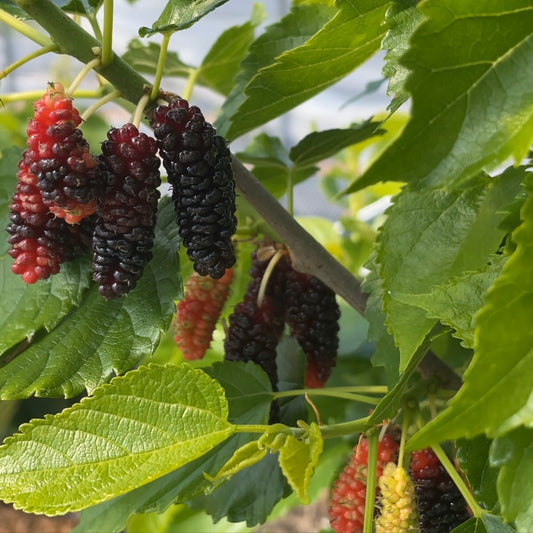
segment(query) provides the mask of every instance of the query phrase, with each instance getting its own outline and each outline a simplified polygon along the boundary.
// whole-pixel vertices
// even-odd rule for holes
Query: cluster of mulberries
[[[82,133],[77,127],[81,122],[79,113],[72,103],[72,99],[66,96],[63,86],[59,83],[50,84],[46,93],[34,105],[34,117],[27,126],[28,141],[27,158],[31,160],[30,171],[37,176],[37,184],[42,193],[43,201],[52,213],[72,224],[77,223],[94,212],[100,183],[97,159],[90,153],[88,144]]]
[[[157,139],[160,153],[172,188],[179,233],[196,272],[203,276],[208,275],[215,279],[222,277],[227,269],[235,264],[235,255],[232,242],[232,237],[236,229],[237,220],[235,216],[235,190],[230,153],[223,138],[215,134],[215,130],[206,120],[198,107],[189,105],[187,101],[176,96],[166,105],[158,106],[153,113],[152,126]]]
[[[104,190],[98,200],[96,224],[93,237],[93,278],[99,285],[99,293],[107,299],[115,298],[124,295],[134,288],[146,265],[151,259],[159,191],[160,179],[159,171],[160,161],[156,155],[157,149],[154,139],[139,131],[133,124],[127,124],[119,128],[111,128],[107,135],[108,139],[102,143],[101,165]]]
[[[207,276],[201,276],[195,272],[190,276],[185,285],[184,299],[179,301],[177,305],[176,316],[174,321],[175,331],[174,339],[185,359],[190,360],[201,359],[209,347],[215,326],[229,293],[230,285],[233,278],[233,269],[227,269],[224,275],[217,280]]]
[[[420,533],[448,533],[453,529],[467,520],[470,516],[467,504],[460,492],[434,452],[429,448],[412,452],[410,468],[412,479],[415,485],[415,489],[419,519],[418,523]]]
[[[363,437],[354,449],[349,461],[334,483],[332,490],[328,511],[331,527],[337,533],[355,533],[363,531],[367,479],[368,451],[368,441]],[[398,458],[398,444],[391,435],[386,434],[378,443],[378,456],[376,478],[380,479],[386,464],[396,462]],[[375,498],[379,501],[379,490]]]
[[[378,480],[374,518],[375,532],[380,533],[419,531],[419,533],[448,533],[471,517],[466,502],[458,489],[432,450],[426,449],[411,453],[409,472],[397,465],[398,457],[398,443],[390,436],[386,434],[378,446],[378,458],[376,474]],[[348,464],[336,480],[332,489],[329,510],[330,524],[336,533],[357,533],[363,531],[364,514],[366,493],[368,454],[368,442],[363,438],[355,448]]]
[[[286,323],[289,327],[290,334],[295,337],[301,346],[307,358],[306,387],[323,387],[335,363],[338,341],[338,321],[340,314],[339,308],[332,290],[315,277],[295,271],[287,254],[279,250],[273,267],[269,271],[266,280],[265,273],[272,257],[265,258],[261,247],[252,254],[251,280],[247,288],[243,301],[238,304],[230,317],[229,326],[225,343],[225,357],[229,360],[253,360],[262,366],[269,376],[274,388],[277,382],[276,348]]]

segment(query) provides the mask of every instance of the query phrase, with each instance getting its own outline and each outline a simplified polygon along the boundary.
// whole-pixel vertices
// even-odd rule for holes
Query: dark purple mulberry
[[[45,279],[59,271],[61,263],[84,254],[89,249],[90,235],[94,223],[93,216],[83,220],[80,224],[70,225],[63,220],[54,216],[43,202],[42,196],[37,184],[37,177],[28,169],[32,161],[27,150],[19,163],[19,170],[17,174],[17,186],[10,205],[10,222],[5,229],[10,235],[7,242],[11,245],[8,253],[14,260],[11,269],[15,274],[20,274],[25,283],[31,284],[41,279]]]
[[[410,467],[411,478],[415,484],[415,490],[419,519],[419,527],[420,533],[448,533],[471,517],[465,500],[431,448],[427,448],[412,453]]]
[[[27,126],[28,142],[28,156],[31,161],[30,170],[38,179],[38,186],[42,193],[43,200],[51,212],[70,223],[75,224],[95,212],[100,183],[98,160],[91,155],[88,144],[81,131],[76,127],[82,122],[78,111],[73,107],[72,99],[65,96],[63,85],[56,83],[50,85],[43,97],[34,103],[34,117]]]
[[[173,190],[172,194],[180,236],[197,273],[203,276],[209,275],[217,280],[235,263],[235,256],[232,240],[237,225],[235,199],[235,190],[230,153],[223,138],[214,134],[215,130],[204,118],[199,108],[195,106],[189,106],[187,101],[175,96],[168,105],[157,107],[153,114],[152,124],[162,159],[168,174],[168,178]]]
[[[141,276],[145,265],[151,260],[158,199],[160,194],[157,188],[160,184],[159,168],[160,162],[156,155],[157,147],[154,139],[139,131],[133,124],[126,124],[121,129],[111,128],[108,133],[108,139],[102,143],[102,153],[101,160],[105,183],[105,190],[98,202],[96,226],[93,237],[93,278],[99,285],[99,293],[107,299],[119,297],[133,289]]]
[[[270,276],[264,296],[260,306],[258,306],[258,297],[261,284],[266,269],[269,263],[269,259],[261,260],[257,251],[252,255],[252,265],[250,271],[251,280],[248,285],[243,301],[238,304],[229,318],[229,326],[224,344],[225,360],[242,361],[252,361],[260,365],[270,378],[273,390],[277,390],[278,377],[276,363],[276,347],[284,328],[284,301],[282,296],[284,272],[288,264],[288,260],[284,257],[277,264]]]
[[[316,277],[296,271],[292,269],[287,273],[286,285],[287,319],[290,330],[290,334],[296,338],[301,346],[307,358],[307,367],[305,383],[307,387],[314,388],[323,387],[336,363],[340,311],[333,291]]]

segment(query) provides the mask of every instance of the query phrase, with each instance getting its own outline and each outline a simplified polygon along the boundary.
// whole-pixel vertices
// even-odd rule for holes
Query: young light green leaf
[[[155,349],[163,332],[167,329],[175,309],[175,301],[181,294],[177,251],[179,243],[173,205],[169,198],[165,196],[160,205],[152,261],[147,265],[137,287],[126,296],[117,300],[105,301],[98,293],[94,284],[84,293],[80,304],[71,311],[49,334],[36,337],[31,344],[0,368],[0,397],[4,399],[28,397],[33,394],[44,396],[73,396],[86,389],[90,391],[111,378],[114,373],[123,373],[131,368]],[[42,290],[47,293],[45,284]]]
[[[435,285],[444,283],[468,270],[476,270],[486,263],[490,255],[497,250],[504,234],[498,227],[502,217],[498,209],[513,199],[520,187],[520,178],[518,174],[511,180],[480,176],[470,181],[461,188],[450,190],[430,190],[418,191],[406,190],[397,196],[380,233],[378,251],[379,274],[383,281],[384,297],[384,310],[387,316],[386,321],[400,351],[400,372],[404,369],[411,355],[437,321],[428,317],[423,309],[403,303],[393,297],[396,293],[421,294],[429,293]]]
[[[201,456],[229,437],[235,428],[227,421],[228,408],[223,389],[206,374],[187,365],[174,366],[153,366],[135,370],[96,390],[95,394],[61,413],[23,425],[18,433],[8,438],[0,449],[1,498],[28,512],[36,512],[54,515],[82,509],[124,493],[161,476]]]
[[[258,4],[254,4],[254,11],[251,20],[242,25],[230,27],[220,35],[206,55],[198,69],[197,79],[198,83],[209,87],[223,95],[227,96],[234,85],[234,79],[239,69],[241,61],[245,56],[254,38],[254,30],[264,17],[264,8]]]
[[[462,344],[467,348],[473,348],[474,342],[474,323],[473,318],[475,314],[484,304],[485,294],[496,278],[500,276],[507,257],[503,255],[495,255],[490,259],[490,263],[473,272],[467,272],[441,285],[435,285],[429,294],[403,294],[391,292],[391,297],[399,302],[412,306],[419,307],[424,310],[429,318],[436,318],[443,324],[453,328],[453,335],[462,340]]]
[[[290,149],[289,156],[295,166],[301,168],[312,166],[321,161],[334,155],[342,149],[365,140],[382,133],[377,122],[367,121],[360,124],[354,124],[350,128],[342,129],[335,129],[313,132],[309,134]]]
[[[533,62],[533,7],[530,0],[509,0],[505,2],[482,2],[478,0],[437,0],[421,3],[420,9],[426,19],[411,38],[409,52],[402,57],[402,63],[412,71],[404,87],[412,95],[412,117],[402,134],[363,175],[351,184],[345,192],[353,192],[376,182],[389,180],[416,183],[424,186],[455,185],[476,174],[483,168],[493,168],[511,155],[519,163],[526,154],[533,140],[533,70],[529,67]],[[477,35],[476,46],[469,46],[468,41],[472,35]]]
[[[275,58],[287,50],[301,45],[322,28],[322,27],[336,12],[335,8],[319,3],[312,2],[299,5],[293,5],[290,12],[278,22],[269,26],[265,30],[250,46],[248,54],[241,64],[241,68],[236,77],[234,86],[222,107],[221,113],[214,124],[218,133],[231,140],[233,139],[227,134],[234,115],[239,107],[246,99],[244,89],[261,68],[274,64]]]
[[[156,71],[161,48],[159,44],[151,41],[145,44],[138,39],[133,39],[128,44],[127,51],[123,54],[122,58],[132,66],[138,72],[154,75]],[[188,65],[181,60],[176,52],[168,51],[165,60],[165,77],[188,77],[195,67]]]
[[[260,446],[258,441],[252,441],[239,448],[217,473],[212,480],[215,481],[230,477],[240,471],[257,463],[268,453],[268,449],[264,446]]]
[[[207,454],[168,474],[130,492],[106,502],[101,503],[82,512],[79,526],[75,529],[75,533],[99,533],[103,531],[113,533],[122,531],[130,515],[141,512],[162,512],[171,504],[186,501],[195,496],[209,491],[214,485],[204,476],[204,472],[213,477],[232,456],[234,452],[255,437],[253,434],[240,433],[232,436]],[[235,424],[267,424],[270,410],[271,392],[270,381],[265,372],[255,363],[232,362],[214,363],[214,365],[205,369],[206,373],[219,382],[224,389],[229,406],[228,420]],[[274,457],[274,468],[278,473],[271,478],[272,483],[278,483],[277,487],[271,486],[269,493],[277,497],[284,480]],[[240,481],[243,494],[255,490],[249,486],[243,486],[245,479],[256,485],[256,480],[243,476]]]
[[[307,427],[308,431],[305,440],[299,440],[289,434],[279,452],[279,462],[283,473],[300,500],[304,504],[309,503],[308,492],[310,480],[318,461],[323,448],[323,442],[321,433],[317,424],[313,423]]]
[[[416,434],[409,443],[411,447],[421,448],[428,444],[462,436],[467,438],[483,433],[494,437],[521,425],[533,426],[531,399],[533,386],[533,330],[529,321],[533,311],[533,278],[530,267],[533,261],[533,181],[530,176],[526,182],[528,198],[521,212],[522,224],[512,235],[517,247],[505,265],[502,274],[493,284],[486,297],[486,303],[475,318],[474,358],[464,376],[464,385],[445,410]]]
[[[189,27],[213,10],[227,2],[229,0],[169,0],[156,22],[152,23],[152,27],[141,27],[138,34],[142,37],[147,37],[157,33],[174,32]]]
[[[389,0],[339,0],[335,3],[339,9],[338,14],[317,33],[303,45],[286,52],[276,58],[275,63],[262,69],[244,89],[246,98],[231,118],[231,124],[226,135],[229,139],[234,139],[295,107],[338,81],[351,72],[379,49],[380,41],[386,31],[383,22]]]
[[[419,0],[396,0],[387,14],[387,20],[389,29],[382,42],[382,48],[387,50],[385,57],[385,63],[382,70],[384,75],[389,78],[389,82],[386,94],[395,96],[389,106],[390,111],[395,111],[407,100],[409,96],[404,87],[409,71],[401,62],[401,58],[409,48],[409,42],[415,30],[422,21],[422,15],[417,6]]]
[[[501,514],[506,521],[516,523],[519,532],[533,531],[533,429],[520,428],[495,440],[491,450],[491,460],[501,467],[497,483],[497,488],[501,506]]]

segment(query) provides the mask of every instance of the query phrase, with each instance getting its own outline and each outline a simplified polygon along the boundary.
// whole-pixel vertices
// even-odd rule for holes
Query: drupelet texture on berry
[[[178,97],[173,97],[168,105],[157,107],[153,113],[152,126],[158,142],[159,151],[168,174],[168,180],[171,185],[179,233],[196,272],[203,276],[209,275],[217,280],[236,262],[232,239],[236,229],[237,220],[235,216],[235,190],[230,153],[223,138],[215,134],[215,130],[205,119],[199,108]]]
[[[24,282],[30,284],[59,272],[61,263],[84,254],[89,249],[90,237],[94,223],[93,216],[86,219],[79,224],[71,225],[51,214],[43,201],[41,192],[37,186],[37,178],[29,169],[32,161],[26,149],[19,164],[16,189],[10,205],[10,222],[5,229],[9,234],[8,242],[10,246],[8,253],[14,260],[11,269],[15,274],[21,275]]]
[[[284,327],[284,318],[285,312],[282,294],[284,287],[284,276],[288,261],[285,258],[278,262],[270,276],[260,306],[258,302],[259,292],[264,275],[270,259],[262,259],[256,250],[252,257],[252,263],[250,271],[251,279],[247,287],[243,300],[235,308],[229,319],[229,326],[224,344],[225,360],[242,361],[252,361],[260,365],[270,378],[273,390],[277,390],[278,376],[276,362],[276,348]]]
[[[101,184],[97,159],[91,155],[88,144],[81,131],[76,127],[82,122],[78,111],[73,107],[72,99],[66,96],[63,86],[59,83],[49,85],[47,92],[34,105],[34,117],[27,126],[28,159],[31,160],[30,170],[38,179],[37,184],[42,193],[43,200],[53,214],[73,224],[94,213],[96,208],[96,199]]]
[[[316,277],[296,271],[292,269],[287,273],[286,288],[287,315],[286,319],[290,329],[290,334],[296,338],[301,346],[307,358],[307,367],[305,385],[311,388],[323,387],[331,373],[331,369],[335,366],[337,353],[340,310],[333,291]]]
[[[219,279],[215,280],[209,276],[201,276],[194,271],[186,282],[184,299],[178,302],[176,316],[174,321],[175,331],[174,339],[184,358],[188,360],[194,360],[201,359],[205,354],[211,342],[213,332],[225,302],[229,294],[230,287],[233,277],[233,269],[227,269],[224,275]]]
[[[160,194],[157,188],[160,184],[159,168],[160,162],[156,155],[157,149],[155,140],[137,129],[133,124],[127,124],[120,128],[111,128],[108,133],[108,139],[102,143],[101,165],[103,173],[105,188],[98,202],[97,219],[93,237],[93,278],[99,285],[99,293],[107,299],[115,298],[124,295],[134,288],[142,274],[144,268],[151,258],[158,201]]]
[[[467,520],[470,516],[466,502],[460,492],[434,452],[428,448],[411,453],[410,474],[415,486],[415,490],[419,520],[419,533],[448,533],[453,529]]]
[[[334,483],[332,490],[328,511],[331,527],[337,533],[361,533],[363,529],[367,479],[368,451],[368,442],[366,438],[362,438],[354,448],[349,461]],[[384,466],[389,462],[396,463],[398,458],[398,444],[391,435],[386,434],[378,444],[378,457],[376,475],[378,481],[382,474]],[[379,500],[379,489],[376,495],[376,501]]]

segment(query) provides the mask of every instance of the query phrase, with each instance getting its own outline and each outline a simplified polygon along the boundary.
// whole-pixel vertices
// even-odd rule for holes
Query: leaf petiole
[[[163,34],[163,38],[161,44],[154,82],[150,96],[150,100],[156,100],[159,95],[160,86],[163,73],[165,65],[167,52],[170,39],[172,32],[168,32]]]
[[[375,429],[369,431],[366,435],[368,443],[367,483],[366,487],[365,506],[363,529],[363,533],[372,533],[376,490],[376,479],[378,448],[378,442],[379,432]]]
[[[113,0],[104,0],[104,14],[103,29],[102,46],[101,63],[103,67],[109,65],[113,59],[112,41],[113,33]]]
[[[39,49],[27,55],[13,63],[0,72],[0,79],[5,78],[8,74],[12,72],[21,66],[27,63],[36,58],[46,54],[46,53],[58,51],[59,47],[54,44],[50,44]]]

